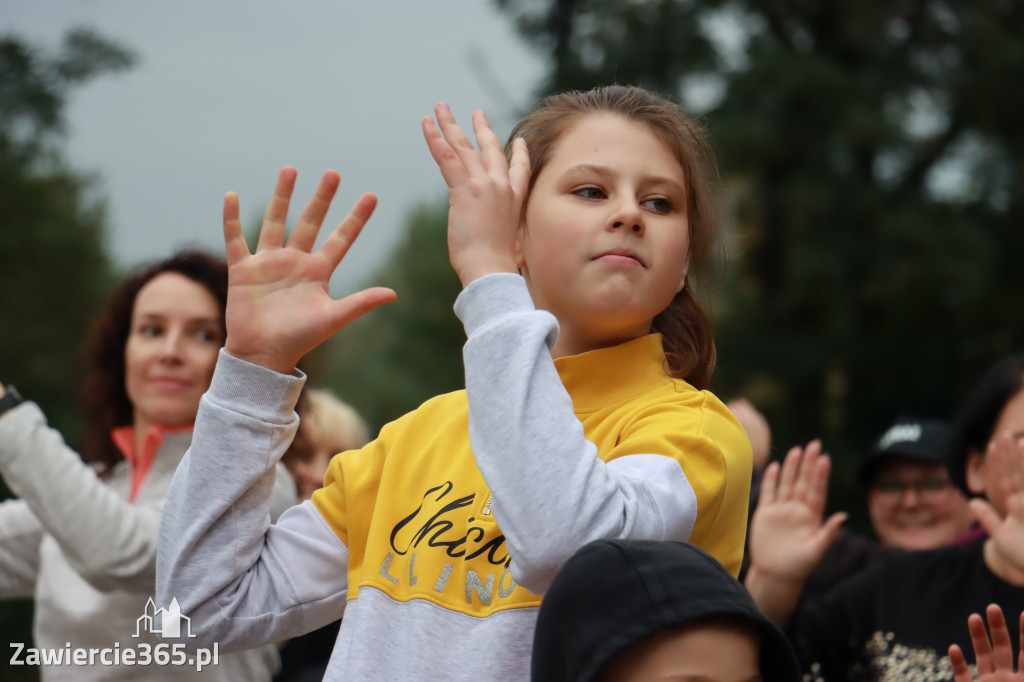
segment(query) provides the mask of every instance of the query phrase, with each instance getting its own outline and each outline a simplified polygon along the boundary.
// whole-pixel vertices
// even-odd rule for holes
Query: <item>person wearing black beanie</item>
[[[699,674],[704,679],[726,682],[791,682],[801,679],[798,661],[784,633],[763,616],[743,586],[710,555],[687,542],[635,540],[597,540],[581,548],[559,571],[542,601],[535,632],[531,672],[532,682],[621,682],[632,679],[649,679],[655,669],[663,675]],[[726,655],[715,654],[720,646]]]

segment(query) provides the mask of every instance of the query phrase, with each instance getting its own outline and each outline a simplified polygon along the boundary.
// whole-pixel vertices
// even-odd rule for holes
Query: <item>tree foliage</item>
[[[312,364],[311,376],[315,379],[320,372],[338,394],[355,407],[375,432],[384,424],[415,408],[429,398],[465,386],[461,352],[466,333],[451,309],[462,285],[449,263],[447,247],[447,201],[436,205],[423,204],[411,212],[403,238],[388,259],[371,279],[374,285],[391,287],[397,292],[397,300],[379,308],[344,329],[325,349],[325,356],[308,357],[305,362]]]
[[[1024,281],[1024,130],[1019,122],[1024,90],[1014,84],[1024,71],[1024,4],[1003,0],[898,0],[882,3],[733,0],[496,0],[526,38],[551,55],[543,93],[613,82],[635,83],[669,92],[704,115],[719,153],[729,233],[727,278],[715,293],[720,364],[715,387],[726,396],[747,393],[769,414],[779,447],[823,435],[845,472],[892,418],[901,411],[946,417],[988,364],[1024,341],[1024,318],[1014,312]]]
[[[67,96],[73,87],[103,73],[127,68],[133,60],[125,50],[87,31],[70,31],[57,54],[48,54],[12,36],[0,37],[0,214],[3,218],[0,258],[0,306],[4,321],[0,344],[0,380],[20,386],[22,393],[41,404],[54,424],[74,435],[74,389],[79,370],[76,352],[90,320],[108,290],[113,270],[103,247],[104,208],[93,196],[90,177],[68,168],[61,155]]]
[[[58,51],[52,55],[13,36],[0,36],[0,217],[0,332],[0,382],[17,385],[23,394],[41,405],[50,420],[73,443],[79,428],[74,396],[80,369],[78,350],[89,323],[108,292],[114,273],[103,246],[104,208],[93,196],[90,177],[68,168],[61,155],[67,98],[72,88],[102,74],[130,67],[133,58],[126,50],[90,32],[81,30],[68,33]],[[0,602],[0,633],[10,642],[30,642],[31,603],[27,602]],[[4,663],[3,679],[34,679],[35,670],[8,670]],[[0,479],[0,500],[9,494]]]

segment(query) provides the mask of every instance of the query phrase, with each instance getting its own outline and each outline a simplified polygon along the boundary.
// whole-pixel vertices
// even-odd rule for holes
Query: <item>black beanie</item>
[[[541,603],[534,640],[531,674],[532,682],[587,682],[594,679],[606,664],[620,652],[659,631],[723,615],[750,625],[760,635],[760,670],[764,682],[798,682],[801,677],[798,661],[786,636],[761,613],[743,585],[710,555],[689,543],[640,540],[599,540],[582,547],[559,571]]]

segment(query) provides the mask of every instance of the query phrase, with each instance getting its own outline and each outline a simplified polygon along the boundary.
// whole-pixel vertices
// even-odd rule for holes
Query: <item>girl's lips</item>
[[[643,264],[635,257],[627,254],[611,253],[599,255],[595,260],[611,264],[623,265],[637,267],[643,267]]]

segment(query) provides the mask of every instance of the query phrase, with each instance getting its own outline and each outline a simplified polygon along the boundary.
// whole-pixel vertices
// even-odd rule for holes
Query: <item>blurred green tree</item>
[[[720,360],[714,389],[725,397],[745,393],[766,412],[775,431],[777,449],[821,435],[835,456],[841,488],[863,452],[898,412],[947,417],[986,366],[1024,341],[1024,318],[1012,312],[1024,284],[1024,132],[1017,113],[1024,107],[1024,89],[1013,85],[1024,71],[1024,5],[1003,0],[898,0],[886,3],[731,0],[496,0],[524,37],[548,53],[550,66],[540,94],[619,81],[669,92],[705,118],[719,154],[729,262],[713,290]]]
[[[68,95],[74,87],[100,75],[129,68],[134,57],[125,49],[87,30],[69,31],[58,50],[50,54],[12,35],[0,36],[0,216],[0,331],[0,382],[17,385],[23,394],[41,405],[51,422],[73,443],[82,427],[77,415],[75,389],[80,373],[79,347],[90,322],[108,292],[115,275],[104,249],[104,211],[88,175],[69,169],[60,152],[65,130],[64,114]],[[0,601],[0,641],[30,642],[31,603]],[[0,677],[5,680],[36,679],[35,670],[8,670],[5,657]],[[10,495],[0,479],[0,500]]]
[[[461,289],[461,283],[449,263],[447,248],[447,197],[442,204],[422,204],[410,213],[404,235],[390,256],[370,279],[373,285],[392,287],[399,297],[348,326],[326,345],[304,360],[314,377],[320,377],[363,416],[374,434],[386,423],[410,411],[431,397],[465,387],[461,353],[466,334],[451,308]]]
[[[128,51],[88,31],[69,31],[57,54],[48,54],[12,36],[0,37],[0,212],[4,217],[0,255],[0,308],[3,312],[5,333],[0,338],[0,376],[4,382],[20,385],[23,393],[43,406],[53,424],[72,437],[77,432],[73,390],[79,369],[76,352],[90,320],[107,293],[115,275],[104,249],[104,204],[96,197],[91,176],[70,169],[62,159],[61,148],[65,131],[64,110],[70,89],[99,75],[128,68],[134,60]]]

